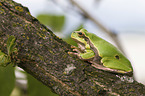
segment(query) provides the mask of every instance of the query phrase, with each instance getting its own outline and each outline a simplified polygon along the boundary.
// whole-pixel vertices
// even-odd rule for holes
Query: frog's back
[[[126,71],[129,72],[133,70],[130,62],[117,48],[110,43],[99,37],[92,33],[88,33],[85,35],[89,35],[86,37],[88,37],[90,41],[93,45],[92,47],[91,45],[92,49],[92,50],[96,51],[93,49],[94,46],[96,48],[98,52],[96,52],[101,58],[101,64],[102,62],[104,66],[110,68],[119,69],[119,70],[121,69]]]
[[[98,54],[99,52],[99,56],[103,57],[103,56],[107,57],[105,56],[109,57],[113,55],[117,54],[121,55],[119,54],[123,55],[122,54],[115,46],[103,39],[99,37],[92,33],[88,33],[89,35],[89,37],[91,41],[95,47],[95,49],[96,47],[98,51],[99,50]]]

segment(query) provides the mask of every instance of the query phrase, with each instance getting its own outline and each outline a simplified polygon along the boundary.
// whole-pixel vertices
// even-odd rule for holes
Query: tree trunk
[[[106,96],[111,95],[124,96],[122,95],[129,96],[141,96],[145,95],[145,85],[141,84],[136,81],[131,77],[119,74],[112,73],[99,70],[95,68],[89,64],[78,59],[73,57],[69,56],[67,52],[72,50],[71,49],[69,44],[68,44],[58,37],[54,35],[52,31],[51,31],[43,25],[35,18],[31,16],[27,8],[10,0],[1,0],[0,3],[0,37],[1,35],[0,42],[0,49],[4,52],[6,52],[6,41],[9,35],[14,35],[17,40],[16,40],[18,52],[18,56],[17,56],[20,61],[17,65],[23,69],[28,73],[47,86],[51,87],[52,90],[56,93],[62,96],[100,96],[104,95]]]

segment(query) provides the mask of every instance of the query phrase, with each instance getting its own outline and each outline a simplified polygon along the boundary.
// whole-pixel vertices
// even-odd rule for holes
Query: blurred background
[[[144,63],[144,59],[145,59],[145,12],[144,9],[145,9],[145,1],[144,0],[13,0],[29,8],[28,8],[32,16],[36,17],[41,23],[45,24],[47,27],[50,28],[55,34],[67,42],[71,44],[74,44],[74,42],[70,39],[70,35],[74,30],[77,30],[78,28],[83,27],[88,30],[89,32],[95,33],[97,35],[119,47],[120,50],[122,50],[131,62],[134,70],[134,76],[136,80],[141,83],[145,84],[145,63]],[[30,85],[32,84],[34,86],[38,87],[39,84],[39,82],[36,81],[37,82],[37,86],[32,84],[33,81],[31,76],[27,76],[27,77],[29,81],[27,82],[27,80],[22,80],[21,79],[17,80],[21,86],[21,84],[25,86],[27,84],[29,83],[29,85],[25,87],[28,87],[28,92],[26,95],[29,94],[29,96],[37,96],[39,92],[37,94],[36,91],[41,91],[38,89],[37,88],[30,88],[30,87],[28,87]],[[18,72],[18,70],[20,71],[18,68],[16,73],[16,76],[17,78],[25,78],[26,76],[23,73]],[[11,94],[11,96],[22,96],[22,95],[19,95],[21,93],[22,94],[22,92],[18,91],[18,88],[16,88],[17,90],[13,91],[13,93]],[[52,94],[47,96],[56,96],[56,94],[53,94],[53,93],[46,93],[46,94]],[[116,34],[116,36],[113,37],[111,34]],[[46,96],[46,95],[41,95],[41,96]],[[42,87],[41,88],[45,86],[42,85]],[[114,39],[114,38],[117,38],[117,39]],[[46,90],[49,90],[46,88]],[[26,89],[26,88],[23,88]],[[40,85],[41,86],[41,84]]]

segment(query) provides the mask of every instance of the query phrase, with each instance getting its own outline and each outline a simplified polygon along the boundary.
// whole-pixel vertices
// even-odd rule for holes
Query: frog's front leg
[[[78,53],[82,53],[83,51],[79,48],[75,46],[72,45],[71,48],[74,50],[72,51],[76,51]]]
[[[81,51],[82,52],[80,48],[77,47],[72,45],[71,48],[73,48],[73,52],[68,52],[68,54],[76,56],[80,59],[82,59],[80,55]]]
[[[76,48],[72,50],[76,52],[68,52],[68,54],[74,55],[78,57],[80,59],[85,61],[88,60],[92,60],[93,59],[95,54],[94,53],[92,50],[88,49],[82,51],[80,48],[73,46],[72,47],[72,48]]]
[[[88,61],[90,61],[94,59],[94,57],[95,53],[91,50],[90,49],[86,49],[84,53],[80,53],[81,58],[83,58],[83,60]]]

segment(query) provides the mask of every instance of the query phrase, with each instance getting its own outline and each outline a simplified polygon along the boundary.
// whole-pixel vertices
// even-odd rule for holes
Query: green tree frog
[[[79,30],[81,31],[76,31],[71,34],[71,38],[76,41],[79,45],[78,47],[82,47],[80,46],[81,44],[83,48],[78,48],[82,51],[77,51],[79,50],[75,48],[73,51],[75,51],[79,53],[74,53],[75,55],[80,56],[81,59],[86,60],[90,60],[88,61],[92,63],[92,67],[93,66],[97,68],[102,70],[109,71],[116,73],[132,73],[133,69],[129,60],[114,46],[110,43],[99,37],[92,33],[91,33],[84,29]]]
[[[4,66],[4,67],[8,65],[10,63],[12,63],[11,58],[12,60],[12,56],[11,56],[13,52],[17,52],[17,48],[15,48],[16,45],[15,40],[16,40],[14,36],[10,36],[7,41],[7,54],[3,53],[0,49],[0,66]]]

